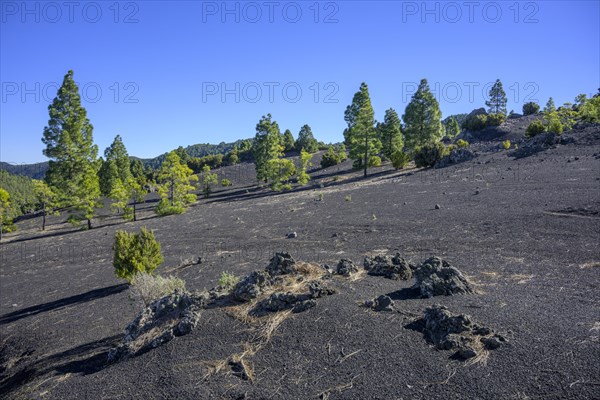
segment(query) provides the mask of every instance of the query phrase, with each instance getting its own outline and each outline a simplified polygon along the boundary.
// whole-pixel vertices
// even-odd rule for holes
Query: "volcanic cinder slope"
[[[219,172],[233,180],[235,186],[218,190],[210,199],[202,199],[183,215],[158,218],[151,214],[152,201],[145,204],[140,222],[124,223],[107,214],[92,231],[77,231],[60,222],[66,218],[55,216],[47,233],[36,231],[38,221],[31,219],[19,223],[20,232],[8,235],[1,247],[0,292],[0,393],[6,398],[83,399],[167,398],[280,399],[436,399],[469,398],[501,399],[552,398],[587,399],[600,398],[600,251],[600,127],[596,124],[565,135],[574,140],[517,160],[499,147],[499,137],[472,146],[481,150],[474,160],[440,169],[394,171],[388,166],[373,169],[366,180],[347,163],[325,170],[314,169],[309,187],[278,195],[252,182],[252,165],[229,167]],[[140,305],[129,298],[129,288],[114,276],[111,245],[117,228],[136,232],[142,225],[155,230],[166,260],[157,273],[184,278],[190,291],[213,287],[224,270],[240,276],[265,268],[274,252],[287,251],[297,260],[334,266],[341,257],[351,259],[360,267],[365,256],[398,253],[415,265],[433,255],[443,257],[477,284],[477,294],[420,298],[410,289],[412,282],[361,274],[355,279],[334,276],[331,281],[338,293],[318,299],[317,306],[279,320],[268,341],[246,361],[251,380],[222,361],[241,352],[256,336],[256,330],[238,318],[225,306],[205,308],[194,331],[140,355],[107,366],[107,352],[120,342],[122,331],[140,311]],[[478,363],[451,359],[451,353],[435,349],[411,323],[433,304],[441,304],[498,331],[509,341]],[[384,294],[394,301],[394,311],[375,312],[363,303]],[[202,256],[202,263],[185,267],[181,260]],[[285,237],[294,230],[296,238]]]

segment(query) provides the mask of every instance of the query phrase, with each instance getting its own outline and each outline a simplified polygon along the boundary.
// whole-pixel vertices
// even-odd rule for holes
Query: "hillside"
[[[309,186],[278,194],[256,183],[253,164],[245,163],[218,169],[219,178],[231,178],[233,187],[218,188],[210,198],[201,200],[182,215],[157,218],[152,211],[156,198],[147,199],[138,222],[124,223],[105,208],[92,231],[78,231],[64,223],[65,216],[51,217],[49,232],[39,233],[36,219],[18,222],[20,231],[8,235],[1,247],[0,302],[0,391],[8,398],[95,398],[350,399],[548,398],[597,399],[598,393],[600,257],[597,244],[599,232],[600,125],[580,125],[557,142],[527,156],[515,157],[515,150],[503,151],[498,143],[507,137],[528,147],[517,126],[499,134],[506,126],[480,133],[475,159],[443,168],[394,170],[388,164],[371,170],[368,179],[351,169],[351,161],[323,170],[317,167],[320,154],[315,157]],[[129,358],[108,365],[108,352],[124,341],[123,332],[142,308],[130,298],[131,289],[114,275],[112,246],[115,230],[137,231],[142,225],[155,230],[166,260],[156,272],[184,279],[189,290],[201,292],[216,286],[224,270],[243,278],[254,270],[263,271],[275,252],[288,252],[307,271],[323,271],[319,282],[336,292],[316,298],[312,307],[298,313],[287,310],[254,315],[243,314],[245,303],[223,296],[207,302],[198,313],[198,323],[191,332]],[[477,293],[423,298],[411,288],[415,280],[396,280],[366,274],[362,267],[366,256],[398,254],[415,266],[432,256],[439,256],[464,273]],[[505,343],[470,362],[455,358],[452,351],[436,349],[423,332],[424,310],[438,303],[501,335]],[[360,271],[350,277],[326,272],[343,258],[352,260]],[[364,305],[381,294],[391,298],[391,307],[381,312]],[[185,262],[202,256],[200,264]]]

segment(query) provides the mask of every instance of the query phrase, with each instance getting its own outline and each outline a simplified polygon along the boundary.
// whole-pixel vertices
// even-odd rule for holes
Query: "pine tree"
[[[212,192],[212,185],[214,185],[218,183],[218,175],[215,173],[211,173],[211,169],[209,165],[205,165],[202,172],[203,178],[203,192],[205,197],[208,198]]]
[[[12,221],[9,215],[10,205],[10,196],[8,192],[0,187],[0,241],[2,238],[2,232],[4,231],[5,225],[9,225]]]
[[[550,97],[543,111],[545,115],[549,115],[551,113],[556,112],[557,109],[556,108],[554,101],[552,97]]]
[[[379,139],[380,138],[382,145],[382,153],[387,159],[391,159],[393,154],[398,150],[402,150],[403,146],[403,138],[401,128],[401,122],[399,116],[393,108],[391,108],[385,111],[384,123],[378,124]]]
[[[506,116],[507,112],[506,106],[507,104],[507,99],[506,94],[503,89],[501,81],[498,78],[490,90],[489,95],[489,99],[485,103],[489,109],[489,113],[496,114],[501,114]]]
[[[46,215],[57,215],[58,213],[57,209],[59,204],[57,196],[52,189],[44,181],[38,180],[33,180],[34,190],[34,194],[36,198],[37,206],[41,209],[42,219],[42,231],[46,230],[45,229],[46,223]]]
[[[266,183],[271,175],[269,170],[272,166],[271,160],[279,159],[282,155],[283,149],[280,143],[280,133],[279,128],[276,122],[272,120],[271,113],[266,116],[263,116],[256,127],[256,134],[252,149],[255,161],[255,165],[257,180],[262,180]]]
[[[458,121],[453,117],[451,117],[448,121],[446,127],[446,135],[451,138],[453,138],[458,135],[461,131]]]
[[[132,175],[134,179],[138,180],[145,177],[144,167],[142,162],[138,159],[132,159],[130,162],[130,170]]]
[[[175,151],[170,151],[164,160],[158,173],[158,180],[161,185],[159,188],[159,194],[162,199],[157,207],[157,212],[162,215],[176,213],[182,213],[187,205],[196,200],[196,195],[191,193],[195,188],[192,183],[199,179],[188,166],[181,163],[179,157]]]
[[[355,167],[364,167],[364,176],[367,177],[367,169],[369,162],[381,149],[381,143],[377,136],[375,125],[374,112],[372,107],[367,85],[363,82],[360,87],[359,91],[354,95],[352,102],[346,109],[345,114],[345,120],[349,127],[343,132],[349,149],[349,157],[355,161]]]
[[[437,101],[430,90],[426,79],[422,79],[418,88],[405,110],[403,117],[405,126],[404,131],[405,142],[408,147],[413,148],[426,144],[426,143],[439,141],[443,137],[444,133],[441,121],[441,112]]]
[[[295,144],[295,148],[298,150],[304,150],[310,153],[314,153],[318,151],[318,143],[313,134],[311,129],[309,125],[306,124],[302,126],[300,131],[298,135],[298,138]]]
[[[78,88],[73,79],[73,71],[69,71],[66,75],[56,97],[48,108],[50,118],[48,124],[44,129],[42,141],[46,146],[42,154],[50,158],[49,168],[46,174],[46,181],[64,201],[74,206],[76,210],[82,212],[88,223],[88,228],[92,227],[91,223],[100,193],[98,178],[97,147],[93,142],[92,126],[87,118],[87,112],[81,104]]]
[[[121,180],[119,176],[119,170],[116,161],[113,159],[109,160],[103,161],[98,173],[100,190],[103,196],[108,197],[113,190]]]
[[[293,137],[292,132],[288,129],[287,128],[283,135],[282,142],[283,147],[284,145],[284,152],[289,152],[294,150],[295,148],[295,141]]]
[[[120,135],[117,135],[114,139],[112,144],[105,150],[104,154],[106,161],[114,160],[117,167],[119,179],[120,179],[122,183],[126,182],[131,176],[130,162],[128,154],[124,144]]]
[[[297,179],[298,183],[302,185],[306,185],[310,179],[310,175],[306,172],[308,167],[313,165],[309,162],[312,158],[312,155],[308,152],[303,149],[300,154],[300,165],[297,171]]]

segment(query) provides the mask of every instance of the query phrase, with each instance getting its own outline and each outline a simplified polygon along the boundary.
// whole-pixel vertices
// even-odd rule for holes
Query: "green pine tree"
[[[555,103],[552,97],[550,97],[543,111],[545,116],[549,115],[549,114],[557,111],[555,104]]]
[[[46,184],[46,182],[39,180],[33,180],[34,189],[34,193],[36,198],[38,208],[41,210],[42,218],[42,230],[45,230],[46,222],[46,215],[58,215],[58,208],[59,204],[57,195],[54,192],[51,187]]]
[[[382,154],[389,160],[395,152],[403,149],[403,138],[401,128],[401,121],[396,111],[392,107],[385,112],[384,122],[377,125],[380,139],[382,144]]]
[[[99,165],[97,161],[97,147],[93,142],[93,128],[88,119],[86,110],[81,104],[78,88],[73,79],[73,71],[69,71],[65,76],[62,85],[59,89],[57,95],[48,108],[50,118],[48,124],[44,129],[42,141],[46,146],[42,154],[50,158],[49,168],[46,174],[46,181],[67,204],[74,206],[76,210],[80,211],[87,220],[88,228],[92,228],[91,220],[94,215],[94,210],[99,204],[100,189],[97,174]]]
[[[461,131],[460,126],[458,122],[455,117],[450,117],[450,118],[447,123],[446,128],[446,135],[451,138],[453,138],[457,136]]]
[[[407,146],[414,149],[427,143],[439,141],[443,137],[444,132],[441,120],[441,112],[437,101],[430,90],[426,79],[422,79],[418,88],[405,110],[403,117],[405,126],[404,131],[405,142]]]
[[[193,182],[198,181],[198,178],[188,166],[181,163],[176,151],[171,151],[166,157],[161,166],[160,170],[158,171],[159,193],[162,199],[157,206],[157,213],[163,215],[177,213],[182,213],[189,204],[196,200],[196,195],[190,192],[195,189]]]
[[[282,155],[283,149],[280,143],[280,133],[278,125],[272,118],[271,113],[266,116],[263,116],[256,127],[256,134],[252,149],[254,157],[257,180],[267,182],[272,173],[268,170],[275,164],[269,163],[273,160],[279,159]]]
[[[119,170],[116,161],[113,159],[109,160],[103,161],[98,173],[100,190],[102,195],[106,197],[110,197],[110,194],[120,181],[122,182],[119,176]]]
[[[498,78],[490,90],[489,95],[489,99],[485,103],[488,108],[489,113],[494,114],[501,114],[505,116],[507,115],[507,111],[506,107],[507,103],[507,98],[501,82]]]
[[[287,128],[283,135],[282,142],[283,147],[284,145],[284,151],[287,152],[293,151],[295,148],[295,141],[291,131]]]
[[[298,150],[304,150],[310,153],[314,153],[318,151],[318,142],[315,138],[309,125],[306,124],[302,126],[300,131],[298,135],[298,138],[295,144],[295,148]]]
[[[364,170],[364,176],[367,177],[367,168],[371,161],[379,152],[381,148],[381,143],[377,135],[375,127],[374,111],[372,107],[367,85],[363,81],[358,92],[353,97],[352,103],[346,108],[345,115],[345,120],[348,126],[344,133],[347,145],[349,148],[349,157],[355,161],[355,166],[358,168],[362,167]]]

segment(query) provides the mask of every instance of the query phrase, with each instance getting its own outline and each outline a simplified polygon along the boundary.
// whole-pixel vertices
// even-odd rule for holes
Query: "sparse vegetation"
[[[466,148],[470,145],[469,144],[466,140],[460,139],[456,142],[456,146],[459,148]]]
[[[162,215],[177,214],[182,213],[189,204],[196,200],[196,195],[190,192],[195,189],[192,183],[198,181],[198,178],[188,166],[181,163],[179,157],[175,151],[171,151],[167,156],[158,174],[159,184],[159,194],[162,198],[156,209],[157,214]]]
[[[223,187],[227,187],[232,186],[232,181],[228,179],[225,178],[221,180],[221,186]]]
[[[351,195],[347,195],[346,197],[345,195],[345,201],[349,202],[352,201],[352,197]]]
[[[153,301],[159,299],[172,293],[176,290],[186,291],[185,281],[179,278],[171,276],[165,277],[144,272],[140,272],[131,279],[131,288],[134,298],[138,299],[146,307]]]
[[[497,113],[487,114],[486,125],[487,126],[499,126],[504,122],[506,117],[505,114]]]
[[[113,247],[114,253],[113,264],[115,268],[115,273],[118,278],[125,279],[131,283],[136,275],[143,272],[151,274],[163,261],[160,244],[156,239],[153,231],[147,229],[143,226],[139,233],[130,233],[118,230],[115,234],[115,238]]]
[[[215,173],[211,173],[211,168],[206,164],[203,168],[203,181],[202,185],[203,189],[203,193],[206,198],[208,198],[212,192],[212,186],[218,183],[218,175]]]
[[[502,142],[502,145],[505,150],[506,150],[510,149],[511,145],[511,144],[510,140],[506,140]]]
[[[478,114],[470,116],[466,119],[464,123],[464,127],[466,130],[473,131],[477,131],[481,130],[487,126],[487,114],[480,113],[482,114]]]
[[[218,284],[221,288],[228,292],[231,292],[235,286],[240,280],[240,278],[231,273],[224,271],[221,275],[219,279]]]

